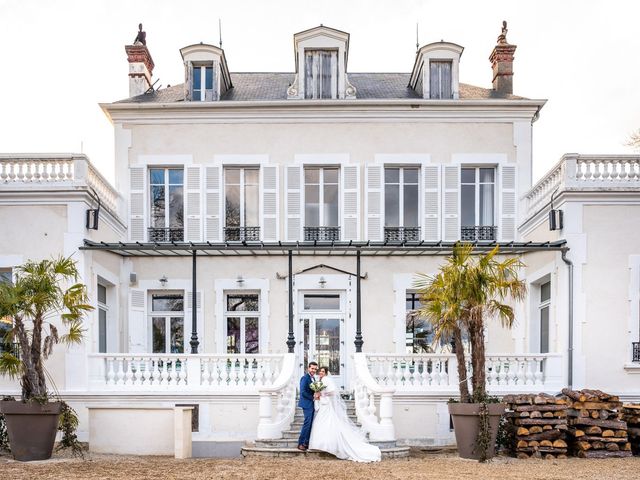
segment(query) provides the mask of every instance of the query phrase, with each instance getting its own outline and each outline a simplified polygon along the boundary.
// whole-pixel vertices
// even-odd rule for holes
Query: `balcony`
[[[148,230],[148,238],[149,242],[182,242],[184,239],[184,228],[161,228],[149,227]]]
[[[461,241],[467,242],[486,241],[496,241],[497,226],[461,226]]]
[[[225,237],[225,241],[260,241],[260,227],[224,227]]]
[[[640,362],[640,342],[632,342],[632,362]]]
[[[304,241],[340,241],[340,227],[304,227]]]
[[[401,242],[420,241],[420,227],[384,227],[384,240],[390,242]]]

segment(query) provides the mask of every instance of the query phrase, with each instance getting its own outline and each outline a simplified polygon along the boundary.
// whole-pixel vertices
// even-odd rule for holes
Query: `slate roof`
[[[227,91],[220,101],[261,101],[286,100],[287,87],[293,82],[294,73],[231,73],[233,88]],[[421,98],[415,91],[408,86],[410,73],[348,73],[349,82],[357,89],[356,99],[404,99]],[[114,103],[174,103],[184,101],[184,84],[179,84],[150,93],[122,100]],[[506,99],[516,100],[525,98],[517,96],[501,94],[493,90],[460,83],[460,99],[467,100]]]

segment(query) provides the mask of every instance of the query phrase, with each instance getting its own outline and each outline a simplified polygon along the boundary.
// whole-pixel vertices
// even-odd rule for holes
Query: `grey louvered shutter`
[[[147,226],[146,221],[146,180],[147,170],[146,166],[131,166],[129,170],[129,177],[130,181],[129,190],[129,240],[136,242],[144,242],[146,239],[146,230]]]
[[[365,221],[366,239],[372,241],[383,241],[383,235],[383,167],[382,165],[367,165],[365,168],[365,182],[366,216]]]
[[[443,182],[444,186],[443,191],[443,239],[446,241],[457,241],[461,239],[460,218],[460,167],[457,165],[445,165],[443,168]]]
[[[433,242],[441,240],[440,233],[440,184],[441,174],[439,165],[427,165],[422,168],[423,180],[423,233],[422,238],[426,241]]]
[[[212,242],[222,242],[222,178],[220,166],[205,166],[205,241]]]
[[[273,242],[278,241],[279,237],[278,210],[278,166],[262,166],[261,173],[262,184],[261,188],[262,200],[262,233],[261,237],[264,242]]]
[[[360,194],[359,190],[360,176],[360,170],[359,165],[347,165],[342,168],[343,201],[342,199],[342,233],[341,238],[346,241],[351,240],[359,240],[360,224],[359,225],[360,211]]]
[[[516,188],[517,178],[515,165],[502,165],[500,169],[500,219],[499,232],[501,241],[515,241],[517,235],[516,231],[517,227],[516,223],[517,219],[517,203]]]
[[[143,289],[135,289],[133,288],[129,290],[129,310],[128,323],[129,353],[147,353],[146,302],[146,291]]]
[[[197,165],[185,167],[185,205],[185,241],[194,242],[202,242],[202,228],[201,183],[201,167]]]
[[[302,223],[302,167],[298,166],[287,166],[285,178],[286,184],[286,210],[285,237],[287,241],[297,241],[301,240]]]

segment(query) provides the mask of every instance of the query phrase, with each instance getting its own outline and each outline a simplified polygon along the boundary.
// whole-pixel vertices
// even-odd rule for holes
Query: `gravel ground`
[[[601,480],[638,479],[640,475],[640,457],[615,459],[520,460],[504,457],[498,457],[488,464],[479,464],[475,461],[465,460],[448,453],[428,454],[415,450],[409,460],[389,460],[376,464],[359,464],[331,459],[311,459],[301,458],[285,459],[252,457],[245,459],[202,459],[180,460],[164,457],[141,457],[106,455],[93,455],[83,460],[57,456],[48,461],[25,463],[16,462],[5,456],[0,456],[0,476],[1,480],[74,479],[181,479],[248,479],[296,479],[310,477],[357,480],[382,479],[386,480],[435,479],[443,480],[474,479],[498,480],[519,479],[527,480],[562,479]]]

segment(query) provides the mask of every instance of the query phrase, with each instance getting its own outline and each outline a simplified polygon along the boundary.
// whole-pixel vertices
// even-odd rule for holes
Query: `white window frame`
[[[435,58],[429,59],[428,66],[429,92],[429,99],[440,99],[445,100],[454,98],[454,87],[453,74],[454,76],[453,68],[454,68],[452,59],[439,59]],[[447,97],[444,96],[442,87],[443,83],[442,74],[442,70],[440,67],[438,70],[438,84],[439,90],[437,91],[437,95],[434,95],[433,85],[431,83],[431,68],[432,64],[442,64],[447,62],[450,66],[450,83],[449,87],[451,92],[451,96]],[[424,72],[423,77],[424,79]]]
[[[546,278],[537,285],[538,307],[537,311],[538,317],[538,349],[540,353],[549,353],[551,345],[551,299],[552,287],[551,278]],[[547,328],[547,352],[542,352],[542,311],[547,308],[547,319],[548,323]],[[548,284],[549,284],[549,299],[543,301],[541,298],[542,292],[542,286]]]
[[[498,227],[498,203],[499,193],[497,189],[498,166],[493,164],[489,165],[466,165],[464,164],[460,166],[460,226],[463,227],[479,226],[480,216],[480,185],[493,185],[493,220],[492,225],[484,225],[489,226]],[[475,204],[474,219],[474,225],[463,225],[463,220],[462,185],[474,185],[474,200]],[[489,168],[494,170],[494,178],[493,182],[479,182],[479,170],[482,169],[490,169]],[[462,177],[462,169],[475,169],[474,184],[463,182]]]
[[[148,323],[149,353],[153,353],[153,317],[164,317],[165,323],[165,352],[154,352],[157,354],[162,354],[169,355],[173,354],[170,350],[171,344],[170,340],[171,336],[171,318],[182,317],[183,321],[183,353],[188,353],[188,344],[186,319],[187,295],[189,293],[184,290],[170,290],[148,290],[148,314],[147,312]],[[153,311],[153,295],[176,295],[181,294],[183,298],[183,311]],[[198,333],[200,338],[201,332]]]
[[[185,200],[186,196],[185,173],[185,167],[180,165],[176,166],[165,166],[167,165],[156,166],[150,165],[147,169],[148,184],[149,186],[147,195],[149,212],[148,228],[170,228],[170,211],[168,202],[169,196],[169,187],[176,184],[171,184],[169,181],[169,170],[182,170],[183,174],[183,179],[182,183],[183,193],[182,203],[183,211],[183,223],[182,228],[184,233],[186,222],[186,204]],[[151,182],[151,170],[164,170],[164,190],[165,198],[164,227],[157,227],[150,225],[153,221],[153,201],[151,195],[152,187],[160,185]]]
[[[261,313],[260,309],[261,305],[261,292],[258,290],[225,290],[223,293],[224,307],[224,319],[223,323],[225,343],[225,353],[231,355],[235,353],[227,353],[228,346],[226,342],[228,338],[228,318],[233,317],[240,318],[240,351],[234,354],[238,355],[242,355],[246,354],[246,317],[257,317],[258,321],[258,354],[263,353],[261,347],[261,339],[263,331],[261,327]],[[258,295],[258,311],[227,311],[227,297],[230,295]]]
[[[342,205],[341,198],[343,194],[343,186],[340,180],[343,166],[339,165],[322,164],[324,165],[303,165],[302,170],[302,192],[303,202],[302,207],[303,227],[333,227],[340,228],[342,221]],[[337,178],[338,194],[337,198],[338,206],[338,225],[325,225],[324,216],[324,211],[323,207],[324,203],[324,173],[325,169],[333,169],[337,170]],[[319,206],[319,225],[308,225],[306,215],[307,198],[306,197],[306,188],[307,184],[305,172],[307,168],[319,168],[319,178],[318,182],[319,192],[319,198],[318,202]],[[313,185],[317,184],[309,184]]]
[[[334,99],[338,99],[339,81],[340,60],[339,57],[340,53],[339,49],[333,48],[305,48],[303,53],[304,65],[304,76],[302,80],[304,84],[304,98],[308,100]],[[312,78],[311,84],[316,87],[309,97],[309,92],[307,91],[306,78],[307,78],[306,65],[306,58],[309,53],[313,54],[330,53],[335,53],[335,66],[332,60],[331,71],[331,97],[323,97],[320,82],[321,76],[317,78]],[[313,93],[318,92],[318,96],[314,98]]]
[[[260,166],[242,166],[224,165],[223,170],[224,179],[223,180],[224,192],[223,211],[225,215],[224,220],[224,226],[227,227],[226,205],[227,173],[227,169],[236,169],[240,170],[240,178],[239,182],[240,190],[240,228],[249,227],[260,227],[261,207],[261,184],[260,180],[261,176],[261,170]],[[258,225],[246,225],[245,214],[245,188],[246,184],[245,177],[245,170],[256,170],[258,173],[258,177],[256,185],[258,188]]]
[[[392,164],[383,166],[383,187],[384,199],[383,197],[384,223],[383,228],[387,227],[386,222],[387,218],[386,205],[386,196],[387,192],[386,171],[387,168],[399,168],[399,196],[398,200],[399,204],[399,225],[396,227],[405,227],[404,222],[404,172],[406,168],[418,170],[418,176],[416,182],[418,189],[418,223],[415,227],[422,228],[422,223],[421,219],[422,215],[422,181],[422,169],[420,165],[395,165]],[[396,228],[393,226],[388,226],[391,228]],[[414,227],[413,225],[408,228]]]
[[[192,63],[193,74],[192,81],[194,81],[196,75],[200,75],[200,98],[195,98],[195,91],[193,83],[191,84],[192,94],[192,101],[206,101],[206,93],[208,89],[206,89],[206,69],[211,67],[212,71],[212,88],[208,90],[212,91],[212,99],[213,97],[213,93],[215,90],[215,86],[214,63]]]
[[[100,281],[97,284],[96,296],[97,300],[98,312],[98,345],[97,351],[100,353],[107,353],[109,350],[109,330],[108,326],[109,320],[109,307],[107,303],[109,294],[109,286],[104,283]],[[105,313],[105,324],[104,339],[105,347],[104,352],[100,352],[100,342],[101,338],[100,325],[100,312],[102,309]],[[101,302],[99,293],[100,287],[105,288],[105,302]]]

